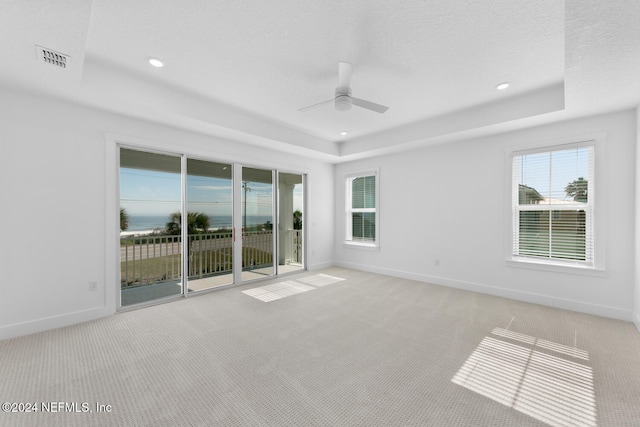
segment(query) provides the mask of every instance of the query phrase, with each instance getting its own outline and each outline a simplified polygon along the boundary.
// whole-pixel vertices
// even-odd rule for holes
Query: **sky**
[[[179,173],[174,173],[128,168],[120,168],[120,193],[121,207],[125,208],[130,215],[140,216],[163,215],[169,215],[180,210],[181,188]],[[204,213],[210,216],[232,216],[232,181],[228,179],[198,176],[187,176],[187,188],[188,210]],[[266,216],[271,215],[272,185],[250,181],[246,195],[247,216]],[[302,191],[302,185],[297,185],[294,190],[293,209],[302,211],[303,202]]]
[[[530,154],[520,157],[517,166],[517,170],[519,183],[534,188],[543,196],[563,200],[574,200],[566,195],[565,188],[568,184],[581,177],[588,181],[589,175],[589,153],[592,148],[586,147],[551,152]]]

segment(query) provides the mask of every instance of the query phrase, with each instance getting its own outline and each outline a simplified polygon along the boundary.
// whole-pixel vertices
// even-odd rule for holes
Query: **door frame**
[[[303,265],[300,271],[307,271],[308,227],[308,171],[282,168],[277,165],[263,165],[250,162],[240,163],[237,158],[215,152],[181,149],[176,151],[176,146],[146,139],[113,133],[105,133],[106,193],[106,214],[105,288],[105,311],[112,313],[134,309],[198,295],[205,293],[285,275],[290,273],[280,273],[278,258],[279,253],[278,228],[280,223],[278,178],[280,173],[298,174],[302,176],[303,188],[303,237],[302,252]],[[187,278],[182,277],[182,292],[176,296],[168,297],[123,307],[121,305],[119,212],[120,200],[120,183],[119,176],[121,147],[129,149],[177,156],[181,157],[182,173],[182,209],[186,210],[186,162],[188,158],[229,163],[233,169],[233,222],[234,226],[233,259],[233,283],[197,292],[189,293],[187,289]],[[272,205],[273,231],[273,274],[264,278],[246,282],[242,282],[242,257],[237,255],[242,253],[242,223],[240,190],[242,183],[242,167],[268,170],[272,171],[273,199]],[[187,242],[186,215],[182,215],[182,243]],[[188,254],[183,249],[182,263],[184,267]]]

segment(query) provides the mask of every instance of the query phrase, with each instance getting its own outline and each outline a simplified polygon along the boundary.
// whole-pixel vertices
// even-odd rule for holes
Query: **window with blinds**
[[[354,176],[346,178],[346,241],[349,243],[362,243],[372,245],[376,245],[377,241],[376,237],[377,231],[377,174],[371,174],[369,175]]]
[[[594,146],[581,144],[544,151],[531,151],[514,153],[512,166],[513,256],[525,259],[548,260],[552,263],[594,265],[594,234],[593,229],[594,217]]]

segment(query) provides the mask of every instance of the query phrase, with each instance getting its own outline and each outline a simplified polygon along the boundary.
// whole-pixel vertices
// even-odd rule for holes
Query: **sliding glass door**
[[[269,170],[242,167],[242,174],[242,282],[247,281],[275,274],[273,258],[275,248],[274,229],[274,198],[273,171]]]
[[[201,160],[187,159],[187,188],[188,266],[188,288],[189,292],[202,290],[233,283],[232,259],[233,255],[233,174],[232,165]]]
[[[177,156],[131,150],[122,148],[120,152],[120,260],[121,306],[146,302],[174,295],[178,295],[182,293],[181,282],[182,278],[180,221],[181,209],[181,158]]]
[[[252,280],[304,269],[303,221],[304,175],[191,158],[185,155],[151,152],[131,148],[119,147],[120,255],[120,306],[124,307],[171,297],[183,296],[221,286],[245,283]]]
[[[298,174],[286,173],[279,172],[278,178],[278,274],[289,272],[302,270],[304,268],[303,233],[304,189],[303,175]]]

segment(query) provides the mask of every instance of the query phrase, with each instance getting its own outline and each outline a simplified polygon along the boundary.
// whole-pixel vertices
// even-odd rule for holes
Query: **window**
[[[378,246],[378,227],[377,208],[378,204],[377,189],[377,173],[371,173],[352,176],[346,178],[346,198],[345,202],[346,208],[346,242],[368,246]]]
[[[594,266],[594,176],[594,145],[582,143],[548,149],[513,153],[512,166],[512,209],[513,217],[512,236],[513,240],[512,253],[514,259],[543,262],[564,265]]]

